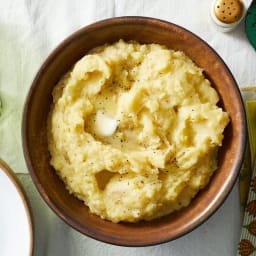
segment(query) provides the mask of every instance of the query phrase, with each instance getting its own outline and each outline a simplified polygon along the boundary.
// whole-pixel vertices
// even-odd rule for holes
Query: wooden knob
[[[242,17],[243,13],[243,7],[244,9],[243,3],[239,0],[217,0],[214,7],[214,11],[216,18],[222,22],[229,24],[232,23],[236,22]]]

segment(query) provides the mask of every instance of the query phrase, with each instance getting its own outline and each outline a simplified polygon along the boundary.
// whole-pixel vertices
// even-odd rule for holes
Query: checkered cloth
[[[245,256],[249,256],[256,255],[256,166],[255,162],[256,150],[256,133],[255,135],[256,127],[256,89],[254,86],[243,91],[244,96],[245,100],[245,105],[247,118],[248,130],[248,135],[249,139],[247,147],[243,166],[240,173],[240,187],[241,209],[242,222],[241,233],[238,249],[238,255]]]

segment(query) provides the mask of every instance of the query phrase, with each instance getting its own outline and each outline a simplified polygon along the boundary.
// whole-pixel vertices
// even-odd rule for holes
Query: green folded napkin
[[[1,91],[0,94],[0,102],[1,100],[0,107],[0,159],[2,159],[9,165],[11,169],[13,169],[15,173],[28,173],[27,168],[24,160],[21,141],[21,123],[22,115],[23,99],[18,100],[9,94]]]
[[[1,117],[2,109],[2,102],[0,97],[0,115]]]

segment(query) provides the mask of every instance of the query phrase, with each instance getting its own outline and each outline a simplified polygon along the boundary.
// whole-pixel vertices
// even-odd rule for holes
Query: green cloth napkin
[[[1,99],[0,108],[0,157],[7,162],[8,165],[17,173],[26,173],[27,171],[24,160],[22,151],[21,140],[21,121],[23,100],[17,101],[12,95],[4,94],[3,91],[0,95]]]

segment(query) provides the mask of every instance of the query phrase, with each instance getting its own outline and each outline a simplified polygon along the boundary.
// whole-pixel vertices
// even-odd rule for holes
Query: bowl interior
[[[125,17],[111,19],[99,22],[84,28],[69,37],[48,57],[35,78],[28,95],[23,114],[23,149],[28,168],[34,182],[42,197],[58,216],[77,230],[93,238],[109,243],[128,246],[140,246],[156,244],[174,239],[193,229],[204,221],[216,210],[226,197],[234,184],[242,161],[245,144],[245,117],[241,98],[236,83],[224,63],[210,47],[196,36],[180,27],[160,20],[138,17]],[[93,47],[114,42],[120,39],[129,40],[135,40],[141,43],[156,43],[165,45],[172,49],[184,51],[198,66],[203,68],[206,76],[219,93],[221,99],[219,104],[229,113],[231,121],[226,129],[223,144],[219,152],[219,167],[213,176],[208,186],[199,193],[188,207],[178,212],[162,218],[148,222],[140,222],[136,224],[116,224],[103,220],[89,212],[87,207],[77,199],[69,194],[49,163],[50,157],[47,148],[46,123],[52,100],[51,94],[54,87],[63,74],[67,72],[77,60],[83,56]]]

